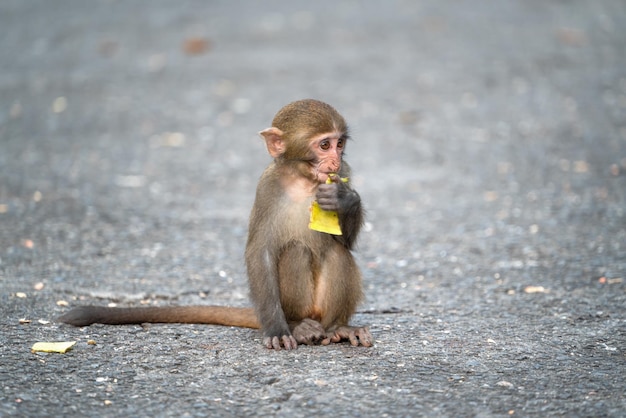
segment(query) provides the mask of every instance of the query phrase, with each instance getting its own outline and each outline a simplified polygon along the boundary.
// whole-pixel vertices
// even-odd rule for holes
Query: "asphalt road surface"
[[[0,416],[251,416],[620,417],[626,409],[626,6],[623,0],[574,1],[212,1],[3,1],[0,9]],[[353,137],[346,154],[369,216],[356,255],[363,273],[366,298],[352,322],[370,326],[376,346],[358,349],[344,344],[276,352],[262,348],[258,331],[203,325],[97,326],[76,328],[54,322],[58,315],[79,304],[131,306],[204,303],[249,306],[243,252],[256,181],[270,159],[256,132],[268,127],[275,112],[288,102],[310,96],[333,104],[348,120]],[[66,354],[30,353],[33,343],[44,341],[77,341]]]

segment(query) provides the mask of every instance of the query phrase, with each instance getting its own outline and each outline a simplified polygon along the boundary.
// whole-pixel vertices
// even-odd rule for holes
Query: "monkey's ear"
[[[285,142],[283,138],[283,132],[279,129],[275,127],[271,127],[266,129],[258,133],[264,138],[269,154],[274,158],[278,158],[285,152],[286,146]]]

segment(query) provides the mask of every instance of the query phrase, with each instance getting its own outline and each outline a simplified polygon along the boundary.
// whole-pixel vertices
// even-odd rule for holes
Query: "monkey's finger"
[[[318,195],[316,199],[319,205],[332,202],[337,202],[337,196],[335,195]]]
[[[288,350],[296,349],[298,344],[297,343],[294,337],[290,335],[286,335],[282,337],[282,343],[285,349]]]
[[[357,336],[355,331],[351,331],[348,336],[349,341],[352,346],[358,346],[359,344],[359,339]]]
[[[358,330],[358,334],[359,340],[361,344],[362,345],[366,347],[371,347],[373,344],[373,339],[367,327]]]
[[[280,342],[277,337],[265,337],[263,341],[264,344],[266,348],[271,349],[275,349],[280,350]]]
[[[286,350],[291,350],[291,341],[284,340],[290,338],[285,335],[281,338],[277,336],[271,337],[266,337],[264,341],[267,348],[277,350],[281,350],[284,344]]]
[[[341,183],[324,183],[318,185],[318,190],[327,191],[333,191],[337,189]]]
[[[340,337],[335,334],[331,336],[330,336],[323,340],[321,342],[322,345],[328,345],[331,343],[336,343],[341,341],[341,337]]]
[[[365,347],[369,347],[373,345],[372,342],[372,337],[367,327],[362,328],[358,328],[351,330],[348,336],[350,343],[354,346],[358,346],[359,344]]]
[[[272,345],[275,350],[281,350],[282,346],[281,345],[281,340],[280,338],[275,336],[275,337],[272,338]]]
[[[338,209],[338,205],[336,200],[332,199],[323,199],[318,201],[318,204],[321,209],[325,211],[337,211]]]
[[[331,343],[335,343],[340,341],[341,339],[341,337],[335,332],[331,333],[333,334],[327,334],[326,338],[321,341],[321,344],[324,345],[328,345]]]
[[[338,186],[334,184],[330,185],[320,185],[316,193],[316,197],[317,199],[322,198],[327,198],[336,197],[337,195]]]

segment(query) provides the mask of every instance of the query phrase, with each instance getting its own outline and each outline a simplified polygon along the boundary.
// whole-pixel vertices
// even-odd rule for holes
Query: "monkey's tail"
[[[150,323],[172,323],[209,324],[240,327],[259,329],[260,325],[253,308],[228,307],[224,306],[174,306],[152,307],[132,307],[128,308],[91,306],[81,306],[75,308],[59,317],[57,321],[77,326],[86,326],[96,323],[116,325]]]

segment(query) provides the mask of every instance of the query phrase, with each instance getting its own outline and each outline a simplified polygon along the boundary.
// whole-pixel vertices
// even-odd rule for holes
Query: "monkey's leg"
[[[325,303],[325,316],[321,322],[326,330],[326,338],[322,341],[323,345],[347,340],[354,346],[361,345],[369,347],[373,345],[373,339],[367,327],[356,327],[348,325],[349,321],[362,297],[362,281],[361,274],[349,250],[338,244],[326,256],[320,276],[327,280],[329,284],[325,289],[327,294],[321,296]],[[333,286],[332,283],[343,283],[342,286]]]
[[[307,344],[314,344],[320,342],[326,335],[324,327],[315,319],[319,319],[319,313],[315,306],[314,299],[315,282],[314,284],[313,260],[311,252],[304,244],[294,243],[283,252],[279,260],[279,281],[282,307],[290,327],[292,334],[298,343]]]
[[[347,325],[362,298],[361,279],[361,274],[350,251],[338,243],[334,243],[324,257],[319,276],[319,282],[316,291],[316,303],[321,304],[324,315],[321,322],[326,329],[339,325]]]

